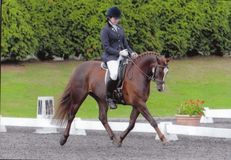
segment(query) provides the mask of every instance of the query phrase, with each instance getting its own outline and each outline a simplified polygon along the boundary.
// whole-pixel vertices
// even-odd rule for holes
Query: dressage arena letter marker
[[[42,97],[38,97],[37,110],[37,118],[46,118],[51,119],[53,117],[54,113],[54,97],[50,96],[44,97],[44,96]]]
[[[38,97],[37,106],[37,118],[39,124],[39,121],[47,120],[51,120],[54,115],[54,97],[50,96],[41,96],[43,97]],[[58,133],[56,128],[54,127],[50,128],[52,127],[47,127],[45,128],[46,127],[42,128],[36,129],[35,133],[43,134],[52,133]]]

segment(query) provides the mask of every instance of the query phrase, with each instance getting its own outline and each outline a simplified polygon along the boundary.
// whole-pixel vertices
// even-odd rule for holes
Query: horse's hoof
[[[62,146],[66,143],[67,139],[67,137],[63,136],[61,136],[60,141],[60,145]]]
[[[164,145],[167,145],[171,143],[164,137],[162,141],[163,146]]]
[[[113,144],[117,147],[121,147],[122,145],[123,144],[119,141],[121,140],[118,140],[115,136],[113,139]]]
[[[121,147],[122,145],[122,143],[118,142],[114,142],[113,140],[113,144],[117,147]]]
[[[165,145],[169,144],[169,142],[163,134],[160,138],[161,141],[163,145]]]

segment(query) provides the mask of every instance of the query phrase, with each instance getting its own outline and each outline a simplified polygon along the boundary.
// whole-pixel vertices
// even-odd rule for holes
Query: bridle
[[[168,65],[158,65],[160,64],[154,65],[156,66],[152,68],[152,75],[150,76],[147,74],[141,69],[140,68],[133,60],[130,56],[129,59],[140,72],[145,75],[148,79],[156,82],[160,84],[164,84],[166,82],[163,80],[157,79],[156,76],[156,70],[159,68],[157,67],[162,68],[166,68],[167,67],[168,69]]]
[[[156,66],[152,68],[152,75],[150,80],[152,80],[160,84],[164,84],[166,82],[163,80],[157,79],[156,76],[156,71],[158,67],[161,68],[167,68],[165,67],[169,68],[168,67],[167,65],[161,65],[157,64]]]

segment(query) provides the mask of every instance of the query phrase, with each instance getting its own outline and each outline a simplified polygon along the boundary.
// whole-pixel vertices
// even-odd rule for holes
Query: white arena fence
[[[192,126],[176,125],[171,123],[173,122],[161,122],[160,124],[159,122],[159,127],[169,140],[177,140],[177,135],[201,136],[209,137],[222,138],[231,138],[231,129],[223,128],[201,127]],[[36,133],[57,133],[57,129],[61,127],[59,126],[53,125],[50,123],[51,119],[45,119],[25,118],[24,118],[1,117],[1,126],[6,126],[31,127],[40,128],[40,130],[36,129]],[[103,126],[100,121],[81,120],[80,118],[76,118],[73,122],[72,127],[70,134],[73,135],[86,135],[86,130],[105,130]],[[137,123],[132,131],[132,132],[136,132],[155,133],[155,131],[151,126],[149,123]],[[109,122],[109,124],[114,131],[123,131],[127,128],[128,124],[128,122]]]
[[[0,116],[0,132],[6,132],[7,130],[5,126],[31,127],[35,127],[35,133],[58,133],[57,129],[64,128],[65,125],[61,127],[53,124],[51,124],[51,119],[53,115],[54,107],[54,97],[38,97],[37,114],[37,118],[25,118],[3,117]],[[221,138],[231,138],[231,129],[225,128],[200,127],[194,126],[190,126],[176,125],[171,122],[160,122],[159,125],[160,128],[168,140],[178,140],[177,134],[178,135],[199,136]],[[105,129],[100,121],[83,120],[79,118],[75,118],[72,124],[70,132],[71,135],[86,135],[86,130],[105,130]],[[230,118],[229,111],[223,110],[219,110],[213,111],[215,110],[206,109],[205,116],[207,118],[218,118],[216,117],[222,118],[223,113],[225,118]],[[156,133],[152,126],[148,123],[136,123],[134,129],[131,131],[133,132]],[[129,123],[127,122],[109,122],[109,124],[114,131],[124,131],[127,127]],[[157,135],[155,139],[158,139]]]
[[[205,107],[204,116],[201,117],[200,123],[214,123],[214,118],[222,118],[226,119],[227,118],[231,118],[231,109],[210,109],[207,107]]]

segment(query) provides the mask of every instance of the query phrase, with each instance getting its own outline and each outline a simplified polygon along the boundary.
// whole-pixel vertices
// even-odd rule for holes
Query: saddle
[[[118,71],[118,75],[116,88],[113,93],[113,99],[114,99],[116,103],[125,104],[126,104],[126,103],[123,97],[122,90],[123,86],[123,82],[125,75],[126,68],[128,63],[128,59],[124,58],[126,59],[121,60],[119,66]],[[103,69],[108,71],[108,68],[106,63],[104,62],[101,63],[101,68],[103,68]],[[105,81],[107,81],[107,77],[106,76],[108,76],[110,75],[106,73],[108,72],[106,72],[105,77]]]

